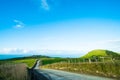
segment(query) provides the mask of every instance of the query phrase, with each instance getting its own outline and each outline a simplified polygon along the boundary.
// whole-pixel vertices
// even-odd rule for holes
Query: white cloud
[[[17,48],[2,48],[4,49],[0,49],[0,53],[8,53],[13,52],[17,50]]]
[[[13,27],[18,29],[19,28],[23,28],[24,27],[24,23],[23,22],[18,20],[15,20],[13,21],[17,24]]]
[[[44,55],[48,56],[61,57],[78,57],[83,55],[84,54],[78,51],[74,51],[60,50],[52,50],[38,49],[26,49],[12,48],[3,48],[5,49],[0,49],[0,54],[16,54],[20,55],[18,54],[29,55]]]
[[[16,54],[35,54],[48,55],[63,55],[66,54],[64,55],[69,54],[79,54],[80,52],[79,51],[75,51],[71,50],[72,51],[64,50],[55,50],[41,49],[27,49],[13,48],[2,48],[4,49],[0,49],[0,54],[4,54],[2,53],[7,54],[12,54],[10,53],[14,54],[18,53]]]
[[[47,0],[41,0],[41,7],[46,10],[49,10],[50,8],[48,4]]]
[[[0,49],[0,54],[4,54],[2,53],[7,54],[12,54],[10,53],[15,54],[17,54],[15,53],[20,54],[26,54],[34,51],[27,49],[15,48],[2,48],[4,49]]]
[[[6,48],[0,49],[0,53],[9,54],[13,53],[14,55],[14,53],[23,54],[34,54],[49,55],[70,55],[68,54],[73,55],[82,55],[84,52],[84,54],[92,50],[97,49],[105,49],[117,52],[120,52],[120,40],[104,40],[106,41],[101,41],[88,43],[79,45],[80,44],[76,45],[72,45],[74,46],[72,47],[65,48],[65,46],[63,49],[59,47],[60,48],[42,48],[44,49],[40,48],[42,49],[36,48],[31,49],[27,48],[29,49],[25,48],[27,49],[15,48]]]
[[[104,41],[100,41],[96,43],[100,43],[103,44],[108,43],[113,43],[120,42],[120,40],[106,40]]]
[[[88,51],[90,51],[94,49],[105,49],[113,51],[120,52],[120,40],[106,40],[104,41],[100,41],[92,43],[88,46],[86,46],[90,48],[86,51],[90,50]]]

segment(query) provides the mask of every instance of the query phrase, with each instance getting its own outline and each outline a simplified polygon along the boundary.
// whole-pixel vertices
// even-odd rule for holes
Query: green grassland
[[[88,74],[95,75],[103,76],[107,77],[111,77],[116,79],[120,79],[120,54],[118,53],[107,50],[103,50],[97,49],[99,50],[94,50],[89,52],[85,55],[79,58],[64,58],[52,57],[37,55],[27,57],[17,58],[5,60],[0,60],[0,66],[7,64],[15,64],[13,65],[20,64],[26,64],[27,68],[31,68],[34,65],[35,61],[39,59],[41,63],[39,64],[41,64],[41,68],[45,68],[56,69],[68,71],[72,72]]]
[[[24,63],[28,66],[27,67],[31,68],[34,64],[36,60],[37,59],[22,59],[18,60],[8,60],[0,61],[0,65],[8,63],[15,64],[20,63]]]
[[[97,61],[98,62],[105,62],[103,61],[107,62],[105,61],[110,62],[112,61],[113,62],[119,60],[120,60],[120,54],[119,53],[107,50],[96,49],[98,50],[93,50],[89,52],[85,55],[80,58],[82,58],[88,61],[88,60],[93,62]]]
[[[49,58],[46,62],[48,63],[44,64],[42,64],[44,65],[40,67],[43,68],[47,68],[61,70],[73,72],[77,73],[81,73],[93,75],[108,77],[117,79],[119,80],[120,78],[120,54],[118,54],[118,53],[107,50],[102,50],[98,49],[100,50],[95,50],[88,52],[85,56],[78,58],[67,58],[60,60],[58,58],[58,62],[57,63],[57,59],[55,59],[49,60]],[[50,62],[52,61],[53,63]],[[103,60],[104,58],[104,62]]]
[[[116,57],[120,56],[120,54],[117,53],[112,51],[107,50],[103,50],[97,49],[98,50],[93,50],[89,52],[85,55],[84,54],[83,58],[90,58],[95,56],[98,57],[107,57],[118,58]]]
[[[65,62],[63,63],[59,62],[61,63],[57,63],[45,65],[41,67],[41,68],[45,69],[43,68],[53,69],[67,71],[71,72],[80,73],[92,75],[94,75],[106,77],[114,78],[119,80],[120,78],[120,62],[118,63],[119,62],[115,63],[117,62],[113,63],[112,62],[102,63],[98,63],[100,62],[94,63],[86,63],[88,62],[82,63],[69,63]]]
[[[34,55],[33,56],[23,57],[10,59],[4,60],[0,60],[0,65],[7,63],[11,63],[15,64],[20,63],[24,63],[28,66],[27,67],[31,68],[34,64],[37,59],[48,59],[46,58],[50,59],[49,58],[48,56]]]
[[[16,58],[4,60],[0,60],[0,80],[30,80],[30,75],[28,73],[28,68],[32,68],[32,67],[35,63],[37,59],[45,58],[49,58],[50,57],[42,56],[37,56],[39,55],[35,56],[36,55],[32,56],[19,58]]]
[[[118,53],[107,50],[103,50],[97,49],[98,50],[93,50],[89,52],[85,55],[83,57],[77,58],[65,58],[51,57],[38,55],[28,56],[29,57],[16,58],[5,60],[0,60],[0,64],[9,63],[7,62],[12,63],[24,63],[28,65],[28,67],[32,67],[36,60],[39,59],[42,61],[42,65],[50,64],[60,62],[74,62],[72,63],[81,62],[88,62],[89,60],[87,59],[91,59],[92,62],[95,62],[94,58],[95,59],[99,59],[96,61],[101,62],[102,62],[101,56],[102,57],[104,57],[106,61],[113,59],[111,60],[115,61],[120,60],[120,54],[118,54]]]

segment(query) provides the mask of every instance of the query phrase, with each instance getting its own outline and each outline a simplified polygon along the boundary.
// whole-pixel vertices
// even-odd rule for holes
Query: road
[[[106,78],[94,76],[87,75],[74,73],[64,71],[49,69],[46,69],[42,70],[38,70],[39,73],[41,73],[41,72],[45,75],[51,77],[51,80],[114,80],[112,79]]]
[[[35,69],[39,69],[40,64],[40,60],[37,60],[35,65],[34,68]]]
[[[64,71],[49,69],[41,69],[43,70],[39,69],[38,70],[40,61],[38,61],[35,68],[36,68],[36,71],[41,74],[47,77],[48,77],[49,80],[114,80],[112,79],[102,77],[94,76],[87,75],[74,73]]]

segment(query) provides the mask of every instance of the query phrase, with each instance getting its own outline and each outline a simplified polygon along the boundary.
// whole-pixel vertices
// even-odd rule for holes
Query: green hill
[[[117,53],[112,51],[106,50],[96,49],[98,50],[93,50],[89,52],[84,56],[83,57],[83,58],[87,58],[98,57],[108,57],[115,58],[120,57],[120,54]]]

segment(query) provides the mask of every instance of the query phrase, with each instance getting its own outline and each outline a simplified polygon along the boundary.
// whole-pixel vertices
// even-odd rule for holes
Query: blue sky
[[[19,52],[24,54],[32,52],[40,54],[47,54],[52,55],[56,54],[61,55],[65,55],[65,53],[71,55],[82,55],[82,54],[94,49],[109,49],[111,50],[120,52],[120,21],[120,1],[118,0],[0,0],[0,53],[3,54],[8,54],[15,53]]]

